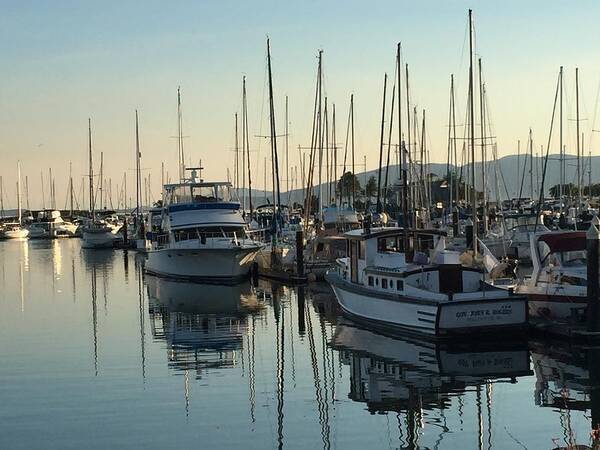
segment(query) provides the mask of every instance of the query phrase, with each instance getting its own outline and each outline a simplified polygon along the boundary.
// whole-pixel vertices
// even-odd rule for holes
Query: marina
[[[133,11],[143,25],[122,22],[132,4],[108,5],[91,18],[89,31],[74,21],[80,42],[40,24],[30,33],[13,25],[26,17],[39,20],[25,5],[10,10],[7,25],[20,44],[9,52],[0,151],[0,448],[296,448],[503,449],[600,450],[600,158],[597,147],[600,95],[594,49],[566,47],[562,42],[596,42],[598,37],[572,20],[594,22],[575,8],[520,5],[545,29],[535,36],[516,18],[489,5],[437,4],[434,15],[421,4],[401,7],[415,16],[398,27],[381,5],[352,5],[341,29],[338,12],[323,4],[322,16],[309,19],[289,5],[267,7],[256,0],[233,14],[221,5],[186,4],[176,26],[164,6],[152,5]],[[50,24],[64,24],[89,7],[61,16],[46,8]],[[565,26],[547,28],[562,16]],[[300,40],[294,26],[305,25]]]

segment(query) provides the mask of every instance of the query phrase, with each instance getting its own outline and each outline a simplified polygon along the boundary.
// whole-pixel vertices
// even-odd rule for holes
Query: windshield
[[[206,186],[200,185],[180,185],[167,188],[167,204],[184,203],[203,203],[226,202],[231,201],[230,186],[226,185],[210,185]]]

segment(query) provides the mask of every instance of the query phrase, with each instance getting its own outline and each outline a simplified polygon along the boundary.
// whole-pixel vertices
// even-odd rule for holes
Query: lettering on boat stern
[[[468,311],[460,311],[456,312],[456,318],[459,319],[466,318],[467,320],[472,319],[477,319],[478,317],[493,316],[512,315],[512,305],[507,304],[502,306],[499,308],[487,308],[475,309]]]
[[[476,326],[518,324],[525,321],[525,304],[516,304],[512,302],[492,302],[488,305],[482,303],[457,305],[447,306],[442,308],[439,324],[440,328],[456,328]]]

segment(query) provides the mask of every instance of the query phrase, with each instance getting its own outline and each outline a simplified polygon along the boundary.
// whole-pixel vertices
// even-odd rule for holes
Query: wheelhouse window
[[[382,278],[381,286],[383,289],[387,289],[388,287],[388,280],[386,278]]]
[[[396,289],[399,291],[403,290],[403,280],[397,280],[396,283]]]
[[[173,231],[173,235],[176,242],[194,239],[198,239],[205,243],[206,238],[224,238],[241,239],[245,238],[245,231],[243,227],[230,226],[228,227],[207,227],[189,228]]]
[[[368,284],[369,286],[373,286],[374,285],[374,281],[373,276],[369,276],[368,279]]]
[[[230,186],[226,184],[222,185],[185,184],[183,185],[176,185],[167,187],[166,192],[166,198],[167,204],[182,203],[204,203],[227,202],[231,201]]]
[[[377,249],[379,253],[396,252],[400,252],[400,253],[404,252],[403,245],[403,241],[401,236],[392,236],[390,237],[386,237],[378,238],[377,243]]]

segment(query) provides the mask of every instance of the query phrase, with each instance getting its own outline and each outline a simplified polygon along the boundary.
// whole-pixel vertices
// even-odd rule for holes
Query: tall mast
[[[387,150],[387,155],[385,175],[384,183],[383,187],[384,191],[383,200],[383,205],[384,213],[386,210],[387,201],[388,193],[388,180],[390,160],[390,155],[392,144],[393,125],[394,111],[395,94],[396,90],[396,86],[394,84],[392,92],[392,96],[390,110],[389,133],[388,137]]]
[[[579,83],[578,68],[575,69],[576,85],[576,120],[577,142],[577,178],[578,198],[578,202],[576,210],[578,214],[581,206],[581,191],[582,187],[581,170],[581,163],[580,134],[580,127],[579,120],[580,122],[579,109]]]
[[[26,174],[25,181],[25,185],[26,203],[26,207],[28,212],[30,212],[29,195],[29,190],[28,177]]]
[[[285,144],[286,166],[286,192],[290,193],[289,192],[290,188],[289,180],[290,182],[289,171],[289,142],[288,137],[289,139],[288,126],[289,125],[288,118],[288,97],[286,94],[285,99]],[[289,193],[288,196],[289,198]]]
[[[402,132],[402,99],[401,95],[402,91],[401,86],[401,74],[402,70],[401,59],[401,44],[400,41],[397,45],[397,62],[398,104],[398,128],[399,150],[401,153],[400,164],[401,168],[402,190],[401,206],[403,218],[403,227],[408,229],[408,196],[407,169],[406,150],[404,143]],[[405,233],[404,244],[404,252],[408,251],[408,238]]]
[[[563,195],[564,173],[564,168],[563,141],[563,66],[560,66],[559,77],[559,91],[560,89],[559,96],[560,100],[559,109],[559,119],[560,123],[559,128],[559,146],[560,156],[559,160],[560,162],[560,173],[559,194],[560,210],[561,216],[563,213]]]
[[[3,179],[1,175],[0,178],[0,217],[4,218],[4,209],[3,190]]]
[[[355,208],[356,188],[355,158],[355,152],[354,129],[354,107],[353,94],[351,94],[350,103],[350,115],[351,137],[351,153],[352,175],[353,173],[352,182],[352,209]],[[364,169],[366,174],[366,163]]]
[[[103,152],[101,152],[100,166],[100,170],[99,177],[100,177],[99,181],[100,187],[99,186],[100,200],[100,208],[101,210],[105,208],[106,206],[105,202],[104,201],[104,195],[103,174]]]
[[[71,218],[73,215],[73,189],[72,168],[72,164],[70,160],[69,165],[69,193],[70,213]]]
[[[529,157],[530,163],[529,171],[530,179],[530,197],[533,201],[534,186],[533,181],[533,145],[532,130],[530,127],[529,132],[529,147],[530,159]]]
[[[411,125],[410,118],[411,114],[410,109],[409,80],[409,67],[407,63],[405,67],[406,95],[407,129],[406,138],[407,136],[406,155],[406,164],[403,164],[405,173],[405,181],[404,179],[405,189],[406,203],[405,212],[408,212],[408,205],[409,185],[408,178],[410,169],[410,165],[411,139],[410,140],[411,132]],[[407,221],[404,227],[408,227],[408,216],[405,216],[405,221]],[[410,201],[413,202],[412,207],[414,211],[414,199],[411,195]],[[414,226],[414,221],[410,223]]]
[[[335,191],[337,183],[337,157],[336,124],[336,115],[335,102],[332,105],[333,110],[332,113],[332,135],[333,149],[332,147],[333,155],[333,172],[332,177],[334,198],[335,196]]]
[[[382,213],[382,207],[380,195],[381,189],[381,181],[382,163],[384,140],[384,134],[385,112],[386,95],[387,79],[387,72],[384,76],[383,98],[382,105],[382,113],[381,124],[380,143],[379,160],[378,175],[378,180],[376,202],[377,213]]]
[[[453,95],[454,83],[453,74],[451,74],[450,96],[450,100],[448,122],[448,130],[447,167],[447,173],[446,177],[449,185],[448,207],[451,213],[452,212],[453,200],[453,179],[451,169],[453,163],[452,156],[452,133],[453,129],[452,125],[453,103]]]
[[[49,168],[49,175],[48,184],[50,196],[50,207],[51,209],[55,209],[55,202],[53,189],[52,184],[53,177],[52,176],[52,170],[53,169]]]
[[[88,139],[89,161],[89,210],[93,219],[95,219],[95,209],[94,194],[93,171],[93,166],[92,145],[91,122],[91,117],[88,120]]]
[[[252,217],[253,212],[252,195],[251,172],[250,158],[249,141],[248,122],[247,105],[246,82],[245,75],[243,78],[243,118],[242,123],[243,130],[242,143],[243,147],[245,146],[246,159],[244,164],[247,165],[248,181],[248,195],[249,203],[250,217]],[[245,186],[245,181],[243,180],[244,188]],[[244,201],[244,211],[245,209],[245,199]],[[244,153],[244,147],[243,150]]]
[[[178,146],[179,168],[179,176],[180,182],[183,182],[185,175],[185,161],[184,148],[183,135],[182,116],[181,95],[180,91],[180,87],[178,85],[177,94],[177,105],[178,127]]]
[[[487,198],[486,193],[487,189],[486,178],[486,145],[485,122],[484,95],[482,76],[482,69],[481,58],[478,59],[479,79],[480,103],[480,126],[481,140],[482,182],[483,204],[482,206],[483,210],[482,214],[483,222],[483,234],[487,233]]]
[[[238,115],[236,111],[235,116],[235,153],[234,174],[235,186],[236,194],[239,200],[239,150],[238,127]]]
[[[141,224],[142,210],[142,197],[141,174],[141,157],[139,137],[139,125],[138,112],[136,109],[135,114],[135,134],[136,156],[136,208],[138,220],[139,221],[138,226],[142,225]]]
[[[274,107],[272,75],[270,48],[270,41],[267,37],[267,56],[268,70],[269,92],[270,115],[271,133],[271,144],[275,182],[276,200],[276,211],[278,215],[281,206],[280,199],[280,190],[279,177],[278,160],[276,136],[276,128]]]
[[[18,222],[20,226],[22,221],[21,199],[21,170],[20,161],[18,161],[17,166],[17,200],[18,218]]]
[[[44,186],[43,171],[40,171],[41,186],[42,196],[42,209],[46,210],[45,205],[45,193]]]
[[[474,89],[473,58],[473,43],[472,10],[469,8],[469,89],[470,133],[470,140],[471,160],[472,168],[471,166],[472,196],[473,235],[473,250],[475,255],[477,252],[477,240],[478,236],[477,213],[477,192],[475,186],[475,152],[474,119],[474,97],[473,93]]]

